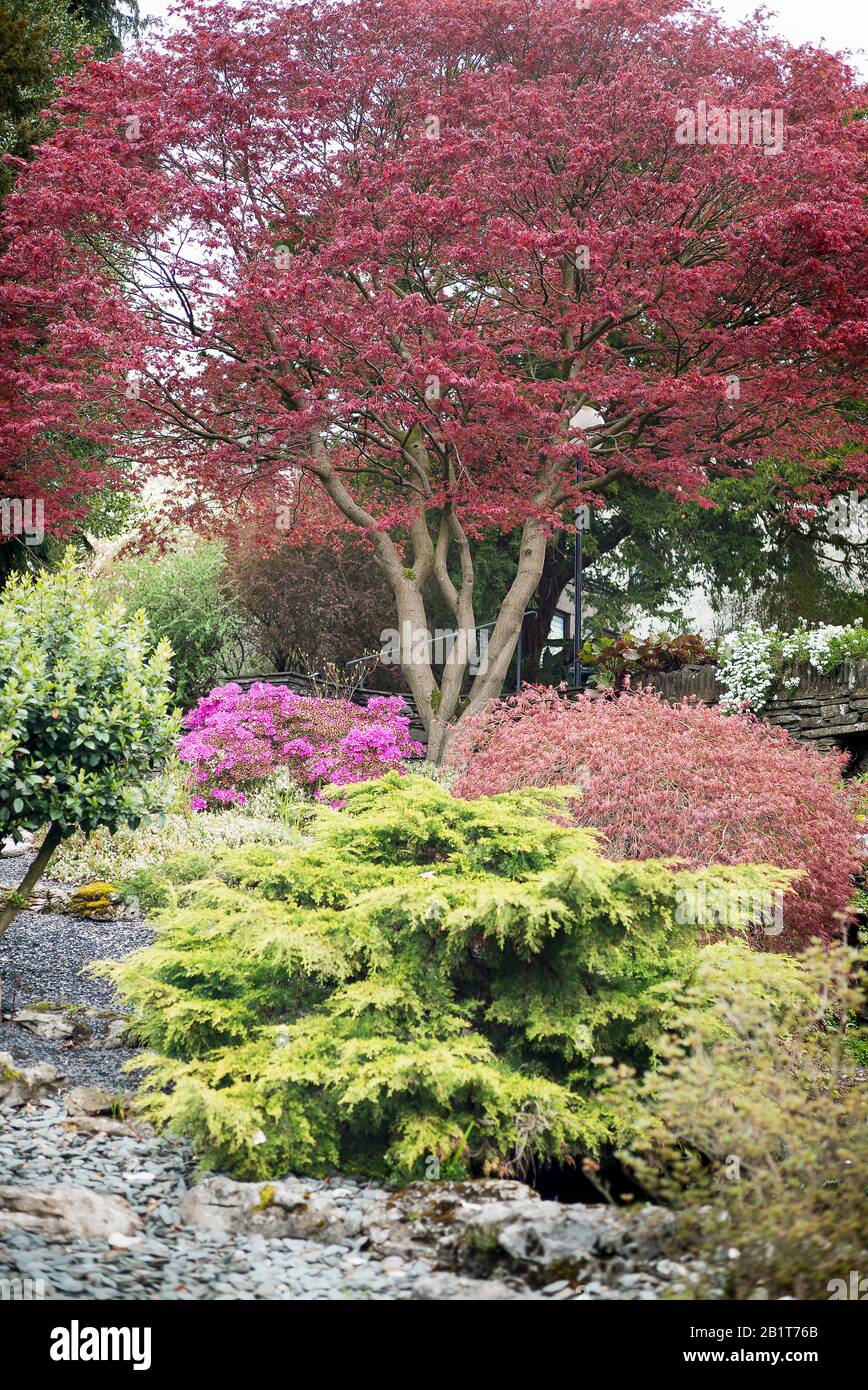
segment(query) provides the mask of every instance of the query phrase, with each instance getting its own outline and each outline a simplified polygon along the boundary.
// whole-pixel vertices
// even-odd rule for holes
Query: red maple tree
[[[7,483],[73,488],[81,440],[126,467],[148,467],[182,482],[184,514],[205,531],[241,510],[259,515],[264,540],[357,527],[395,593],[406,673],[438,759],[459,717],[499,692],[553,530],[568,524],[579,499],[599,505],[618,476],[698,498],[710,476],[789,456],[807,460],[853,439],[836,408],[855,391],[865,342],[864,122],[850,118],[861,99],[845,62],[819,49],[790,47],[753,23],[729,30],[698,6],[667,0],[316,0],[312,3],[189,4],[180,28],[111,63],[92,62],[57,101],[58,128],[8,200],[0,278],[0,440]],[[520,559],[490,640],[487,665],[467,688],[465,662],[454,658],[438,680],[416,636],[427,628],[423,590],[434,584],[462,630],[474,628],[474,550],[490,527],[521,530]],[[860,478],[865,456],[851,454],[851,476]]]

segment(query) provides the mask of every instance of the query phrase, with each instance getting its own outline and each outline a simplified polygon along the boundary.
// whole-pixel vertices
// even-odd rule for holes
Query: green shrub
[[[99,587],[107,602],[120,597],[129,611],[143,610],[153,633],[170,641],[173,652],[173,669],[176,700],[187,708],[228,675],[239,673],[244,618],[228,577],[224,548],[220,542],[200,542],[163,554],[154,552],[119,561],[100,576]]]
[[[525,1173],[536,1163],[598,1148],[619,1137],[612,1113],[596,1094],[607,1056],[643,1068],[662,1026],[659,984],[689,977],[698,959],[694,927],[680,923],[679,901],[702,880],[767,888],[786,879],[776,870],[751,868],[676,872],[660,862],[610,863],[598,855],[595,832],[561,825],[566,794],[533,790],[464,803],[427,778],[389,774],[378,781],[342,788],[345,810],[319,809],[319,835],[307,849],[290,851],[256,845],[222,857],[215,876],[185,890],[184,906],[160,920],[156,944],[122,962],[101,965],[136,1009],[136,1031],[155,1052],[144,1098],[150,1116],[192,1136],[206,1165],[254,1178],[337,1168],[405,1179],[422,1175],[427,1155],[471,1173]]]
[[[660,1040],[660,1064],[640,1079],[622,1078],[611,1099],[633,1137],[624,1156],[649,1195],[678,1209],[683,1232],[723,1274],[725,1294],[740,1300],[763,1288],[769,1297],[829,1298],[831,1281],[868,1268],[868,1129],[863,1085],[855,1075],[845,1022],[861,998],[851,976],[857,954],[841,946],[825,951],[816,946],[800,958],[752,954],[737,944],[723,943],[703,950],[696,979],[686,991],[669,989],[674,1030]]]
[[[85,834],[101,826],[112,832],[122,825],[134,828],[160,807],[149,774],[169,752],[177,732],[177,720],[170,712],[170,648],[162,641],[153,649],[143,615],[127,616],[121,604],[99,611],[90,579],[76,571],[71,554],[57,572],[12,576],[0,594],[0,835],[47,828],[38,856],[25,875],[18,896],[0,911],[0,932],[4,931],[47,865],[58,843],[79,828]]]
[[[161,869],[143,867],[118,880],[117,886],[123,900],[127,905],[134,904],[146,913],[170,906],[174,901],[171,881]]]
[[[118,880],[118,888],[125,903],[135,905],[146,914],[175,905],[179,899],[175,888],[205,878],[213,873],[213,857],[200,852],[189,852],[169,858],[154,866],[138,868]]]

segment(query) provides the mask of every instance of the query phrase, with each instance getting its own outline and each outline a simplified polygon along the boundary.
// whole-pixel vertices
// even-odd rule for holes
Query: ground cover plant
[[[759,934],[757,945],[792,950],[815,935],[827,940],[841,933],[863,857],[854,791],[840,782],[845,755],[822,755],[782,731],[749,716],[733,715],[691,701],[672,706],[650,691],[569,700],[552,690],[526,688],[521,695],[493,704],[466,729],[453,758],[461,773],[454,786],[457,795],[473,797],[525,787],[581,783],[581,793],[570,802],[575,823],[600,829],[607,852],[618,858],[637,859],[677,856],[690,864],[774,863],[801,873],[784,905],[784,930],[777,935]]]
[[[102,965],[135,1010],[135,1029],[152,1052],[142,1104],[151,1118],[191,1135],[205,1164],[248,1177],[337,1169],[406,1178],[422,1175],[431,1154],[459,1172],[529,1174],[537,1163],[599,1148],[619,1137],[617,1122],[597,1093],[607,1057],[644,1069],[664,1020],[657,985],[690,977],[697,961],[697,932],[678,912],[679,897],[702,881],[764,889],[786,883],[787,875],[761,867],[677,872],[657,862],[614,863],[600,856],[594,832],[558,823],[566,802],[558,793],[528,791],[472,802],[454,798],[431,778],[388,776],[346,788],[344,810],[319,809],[319,829],[310,846],[296,850],[251,846],[220,858],[211,877],[178,888],[178,906],[157,918],[155,944],[117,964]]]
[[[145,910],[166,905],[172,898],[173,864],[200,865],[202,873],[223,852],[250,844],[292,846],[304,842],[311,811],[310,799],[294,783],[282,781],[279,774],[252,791],[242,805],[219,806],[203,811],[191,810],[186,767],[169,757],[165,767],[153,776],[151,794],[162,810],[147,818],[135,829],[122,825],[113,831],[102,826],[88,833],[77,831],[59,845],[51,864],[52,877],[64,883],[110,882],[124,902]]]

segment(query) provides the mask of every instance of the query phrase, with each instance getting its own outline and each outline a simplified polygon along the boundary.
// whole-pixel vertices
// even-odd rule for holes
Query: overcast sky
[[[862,0],[823,0],[771,0],[767,7],[777,15],[774,27],[793,43],[821,43],[833,50],[849,49],[856,50],[868,46],[868,8]],[[757,8],[756,0],[717,0],[718,7],[726,16],[736,20],[743,19]],[[864,54],[861,67],[867,67]]]
[[[776,28],[794,43],[823,41],[825,46],[835,50],[868,48],[868,7],[863,0],[769,0],[768,7],[777,14]],[[743,19],[757,8],[758,0],[716,0],[717,6],[725,15],[735,20]],[[171,0],[140,0],[141,12],[146,15],[165,15]],[[863,71],[868,71],[868,60],[864,55],[860,65]]]

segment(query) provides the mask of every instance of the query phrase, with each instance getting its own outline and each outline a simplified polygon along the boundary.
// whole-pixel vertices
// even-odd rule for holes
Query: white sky
[[[822,45],[833,50],[858,50],[868,48],[868,7],[857,0],[776,0],[769,0],[768,8],[777,15],[773,27],[793,43],[809,42]],[[746,18],[757,8],[756,0],[717,0],[717,6],[727,17],[737,21]],[[864,72],[868,67],[864,51],[859,66]]]
[[[794,43],[813,42],[834,50],[863,50],[868,48],[868,7],[863,0],[768,0],[768,8],[777,15],[773,27]],[[716,7],[734,21],[742,20],[757,8],[759,0],[716,0]],[[165,16],[170,0],[139,0],[142,14],[148,16]],[[868,56],[863,52],[859,67],[868,74]]]

